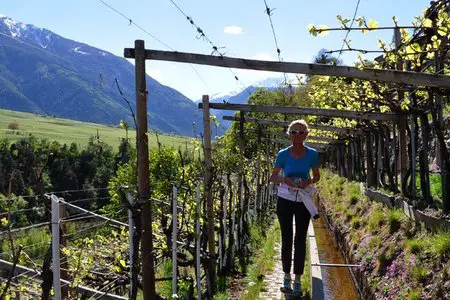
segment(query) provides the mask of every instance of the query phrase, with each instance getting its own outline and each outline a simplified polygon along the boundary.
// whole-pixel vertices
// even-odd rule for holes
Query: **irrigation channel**
[[[353,300],[360,299],[355,286],[349,267],[329,267],[323,266],[321,270],[323,280],[324,296],[325,299],[338,299]],[[320,263],[323,264],[337,264],[341,265],[346,264],[345,259],[340,251],[333,235],[328,226],[323,210],[321,208],[320,213],[320,218],[313,222]]]

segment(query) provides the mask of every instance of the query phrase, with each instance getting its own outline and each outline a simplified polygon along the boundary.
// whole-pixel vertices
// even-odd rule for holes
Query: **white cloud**
[[[236,34],[234,35],[243,34],[243,28],[242,28],[238,26],[234,25],[232,26],[228,26],[224,28],[224,33],[231,34]]]

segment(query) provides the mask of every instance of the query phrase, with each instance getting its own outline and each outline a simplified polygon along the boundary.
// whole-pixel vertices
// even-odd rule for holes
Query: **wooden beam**
[[[328,142],[326,143],[339,142],[343,142],[342,140],[326,137],[315,136],[310,134],[309,133],[307,140],[311,141]],[[278,137],[282,137],[286,138],[288,136],[287,134],[283,132],[279,132],[266,130],[262,130],[261,133],[266,135],[268,134],[270,135],[271,134]],[[246,130],[250,132],[258,133],[258,130],[254,130],[250,129],[251,130]]]
[[[429,74],[414,72],[409,72],[393,70],[364,68],[362,69],[355,67],[305,63],[285,62],[254,60],[238,58],[232,58],[224,56],[217,56],[189,53],[168,51],[150,50],[146,50],[146,59],[153,60],[168,61],[206,65],[232,68],[278,72],[287,73],[317,75],[323,75],[344,77],[404,84],[418,86],[424,86],[444,88],[450,88],[450,76]],[[135,51],[131,48],[126,48],[123,55],[127,58],[135,58]]]
[[[277,113],[284,114],[307,115],[340,118],[359,119],[363,120],[392,121],[397,121],[398,117],[393,113],[370,113],[344,110],[330,109],[325,109],[304,107],[282,106],[255,105],[245,104],[221,103],[210,103],[209,106],[211,109],[224,110],[236,110],[248,112],[254,112]],[[203,104],[199,102],[198,106],[201,110]]]
[[[321,148],[323,149],[332,146],[332,145],[324,143],[310,142],[305,141],[305,145],[310,147],[317,148]],[[291,144],[291,140],[285,139],[267,138],[262,138],[263,141],[268,141],[280,143],[284,145],[289,145]]]
[[[349,128],[341,128],[332,126],[317,124],[308,124],[310,129],[320,130],[352,135],[363,134],[363,131],[359,129]],[[284,127],[289,126],[290,122],[275,120],[265,119],[253,118],[245,117],[245,122],[257,123],[261,125],[281,126]],[[223,116],[223,120],[232,121],[239,121],[239,118],[232,116]]]

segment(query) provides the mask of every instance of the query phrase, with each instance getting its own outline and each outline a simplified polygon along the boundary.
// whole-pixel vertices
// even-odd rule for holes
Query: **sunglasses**
[[[288,134],[295,135],[299,135],[306,134],[307,132],[307,131],[292,130],[288,132],[290,133]]]

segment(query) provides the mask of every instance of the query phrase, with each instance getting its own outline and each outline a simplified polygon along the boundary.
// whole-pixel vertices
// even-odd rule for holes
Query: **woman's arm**
[[[312,170],[313,176],[311,184],[313,184],[319,181],[320,179],[320,173],[319,168],[313,168]]]
[[[291,187],[297,187],[297,184],[294,183],[292,179],[288,177],[284,177],[280,175],[279,174],[281,170],[281,168],[277,167],[275,167],[272,172],[272,174],[269,180],[270,181],[276,183],[282,183],[286,184]]]
[[[276,183],[283,183],[284,177],[280,175],[279,174],[281,170],[281,168],[277,167],[276,166],[273,170],[270,178],[269,181]]]
[[[306,188],[306,187],[319,181],[320,179],[320,173],[319,168],[313,168],[312,171],[313,175],[312,179],[302,180],[298,185],[299,188]]]

